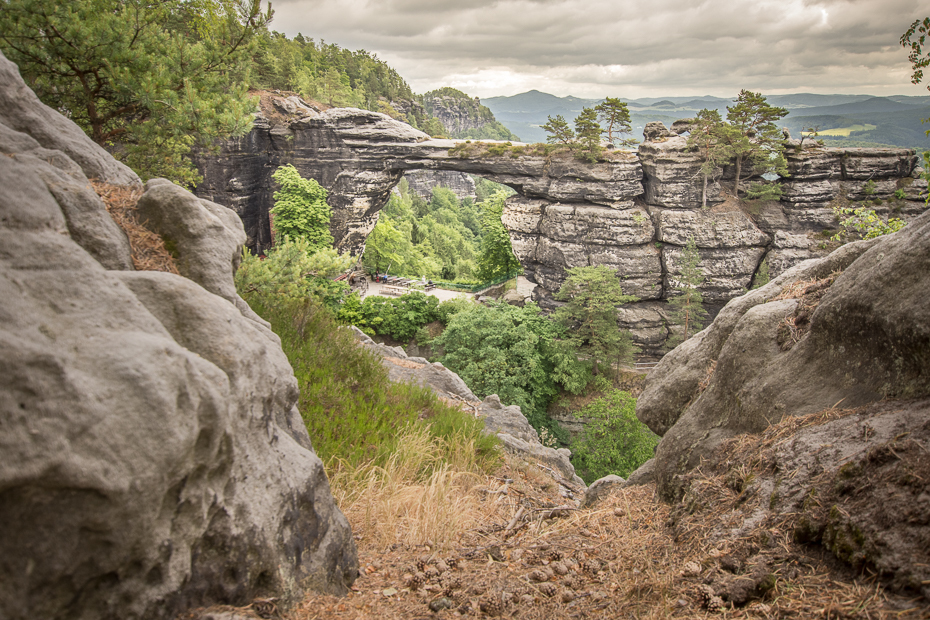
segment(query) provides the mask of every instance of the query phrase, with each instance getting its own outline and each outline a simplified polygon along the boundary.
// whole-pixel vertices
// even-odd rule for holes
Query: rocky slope
[[[384,115],[354,109],[335,109],[320,113],[303,105],[295,96],[288,99],[268,95],[250,135],[224,143],[220,155],[200,158],[205,180],[196,193],[238,211],[255,250],[270,245],[267,214],[274,188],[270,176],[277,166],[288,162],[329,189],[333,209],[332,232],[340,249],[359,253],[390,191],[405,172],[415,170],[468,172],[511,186],[519,193],[509,199],[502,219],[511,233],[514,250],[543,305],[550,304],[569,267],[602,263],[616,268],[626,291],[643,300],[621,310],[620,322],[649,353],[661,351],[668,336],[664,302],[672,291],[686,240],[694,235],[707,280],[701,290],[712,314],[750,287],[764,259],[775,276],[803,260],[826,254],[823,231],[837,226],[831,206],[869,198],[879,213],[909,219],[925,210],[926,183],[918,177],[917,156],[908,149],[831,149],[808,145],[788,148],[789,177],[781,181],[786,192],[782,201],[744,205],[727,196],[731,171],[709,184],[709,208],[701,208],[700,161],[686,147],[687,123],[678,122],[670,129],[650,122],[637,153],[612,152],[605,161],[589,165],[566,154],[548,156],[539,148],[433,139]],[[874,193],[866,194],[868,182],[874,183]]]
[[[804,261],[761,288],[729,302],[710,326],[665,356],[649,376],[636,415],[662,437],[651,465],[660,495],[672,501],[692,493],[694,502],[701,502],[692,471],[698,467],[730,476],[739,489],[759,498],[757,511],[744,516],[746,529],[780,514],[795,516],[795,536],[823,544],[842,559],[858,567],[870,567],[891,578],[897,587],[917,590],[929,598],[926,549],[930,536],[930,478],[924,476],[930,452],[926,398],[930,391],[930,315],[925,299],[930,280],[930,211],[895,234],[843,246],[825,258]],[[760,451],[739,450],[745,433],[764,433]]]
[[[0,506],[0,617],[12,620],[32,618],[171,618],[191,606],[218,603],[246,604],[256,597],[277,597],[285,604],[307,587],[336,593],[346,591],[357,573],[356,553],[348,523],[334,503],[325,474],[297,410],[297,383],[277,338],[236,295],[231,275],[246,235],[236,214],[161,179],[147,183],[137,210],[174,249],[180,274],[133,270],[128,238],[114,223],[88,181],[143,190],[137,176],[89,140],[78,127],[39,102],[10,63],[0,55],[0,263]]]
[[[537,431],[529,424],[518,405],[503,405],[497,395],[491,395],[482,400],[478,399],[457,374],[446,368],[440,363],[431,363],[422,357],[409,357],[401,347],[389,347],[375,342],[353,325],[354,332],[359,343],[380,357],[391,381],[411,382],[429,387],[442,398],[483,419],[488,432],[496,434],[508,451],[541,463],[562,486],[564,496],[572,497],[583,494],[586,485],[576,474],[569,460],[571,453],[566,449],[555,449],[541,445]]]

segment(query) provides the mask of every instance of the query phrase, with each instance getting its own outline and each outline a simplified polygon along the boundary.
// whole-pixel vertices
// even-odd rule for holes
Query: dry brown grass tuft
[[[134,269],[141,271],[161,271],[175,274],[179,274],[173,258],[166,248],[162,238],[149,230],[137,220],[136,206],[142,193],[142,188],[113,185],[92,179],[91,186],[103,201],[110,216],[126,234],[129,240]]]

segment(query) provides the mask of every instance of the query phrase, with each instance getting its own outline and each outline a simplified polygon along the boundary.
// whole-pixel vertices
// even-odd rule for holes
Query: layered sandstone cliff
[[[665,305],[679,273],[684,245],[693,236],[707,280],[701,289],[711,314],[751,287],[764,259],[773,277],[805,259],[826,255],[828,232],[838,226],[832,207],[868,198],[878,213],[909,219],[925,210],[926,183],[919,178],[916,155],[909,149],[831,149],[815,145],[791,146],[787,153],[790,176],[780,181],[784,188],[783,200],[745,204],[728,195],[733,173],[728,170],[708,184],[708,206],[701,208],[703,184],[698,156],[687,149],[687,123],[676,122],[671,129],[651,122],[645,130],[645,139],[636,152],[610,152],[605,160],[593,164],[523,145],[493,145],[434,139],[384,115],[353,109],[333,109],[319,114],[291,97],[292,114],[271,113],[286,107],[264,105],[249,136],[226,142],[220,155],[200,158],[205,180],[196,193],[235,209],[245,223],[253,249],[263,249],[271,243],[267,215],[274,187],[270,176],[276,167],[288,162],[329,189],[333,209],[332,232],[340,250],[359,252],[390,192],[405,172],[416,170],[466,172],[514,187],[518,194],[509,199],[503,217],[527,277],[538,285],[535,296],[546,307],[570,267],[603,264],[615,267],[626,292],[642,300],[620,310],[620,321],[648,353],[661,351],[668,337]]]

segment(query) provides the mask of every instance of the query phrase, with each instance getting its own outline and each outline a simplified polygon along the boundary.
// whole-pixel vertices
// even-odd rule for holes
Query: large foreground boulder
[[[923,214],[896,234],[844,246],[825,258],[800,264],[764,287],[728,303],[711,326],[667,355],[651,374],[637,408],[638,417],[663,437],[656,451],[656,478],[660,492],[669,499],[680,495],[679,475],[694,467],[722,441],[741,433],[757,433],[788,416],[806,415],[837,406],[856,407],[882,399],[916,398],[930,394],[930,305],[926,304],[930,281],[930,213]]]
[[[21,113],[5,108],[0,112],[0,143],[6,155],[0,161],[0,464],[0,619],[173,618],[187,607],[220,603],[243,605],[260,596],[275,597],[285,605],[306,588],[344,593],[357,573],[356,553],[347,521],[335,505],[324,472],[297,411],[297,383],[276,335],[237,304],[232,285],[232,262],[222,263],[217,247],[181,250],[180,259],[211,251],[218,261],[197,272],[204,285],[170,273],[132,271],[126,236],[113,225],[94,238],[87,221],[112,222],[86,177],[101,176],[110,183],[139,181],[89,141],[71,123],[44,107]],[[198,227],[223,226],[229,246],[245,236],[235,218],[163,182],[149,186],[174,197],[174,202],[148,195],[150,213],[193,203],[202,208],[183,222],[192,238]],[[0,93],[24,93],[24,84],[0,55]],[[28,136],[9,118],[31,118]],[[68,139],[44,141],[64,131]],[[231,261],[233,246],[223,254]]]

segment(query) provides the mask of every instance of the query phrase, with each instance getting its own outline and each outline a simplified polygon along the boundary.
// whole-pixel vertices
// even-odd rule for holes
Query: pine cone
[[[423,573],[418,571],[412,575],[408,581],[408,587],[412,590],[416,590],[420,588],[426,581],[426,577]]]
[[[427,580],[433,581],[437,580],[440,576],[440,572],[436,568],[432,566],[427,566],[424,572],[425,576],[426,576]]]
[[[551,551],[548,557],[551,562],[556,562],[562,559],[563,558],[563,554],[558,550],[554,550],[552,551]]]
[[[449,558],[445,560],[445,562],[449,569],[454,570],[458,568],[459,562],[458,558]]]
[[[534,582],[545,582],[549,580],[549,575],[545,571],[537,569],[533,571],[529,574],[529,579]]]
[[[701,568],[699,564],[690,560],[689,562],[685,563],[683,567],[681,572],[682,576],[687,577],[694,577],[700,575],[701,572]]]
[[[541,593],[548,597],[554,596],[558,591],[557,586],[553,583],[549,582],[545,582],[540,584],[538,588]]]
[[[485,614],[492,616],[500,615],[504,611],[504,606],[500,597],[496,595],[491,595],[480,598],[479,607]]]
[[[724,603],[721,597],[717,596],[712,596],[708,602],[706,607],[709,612],[718,612],[722,610],[724,606]]]
[[[712,599],[715,597],[714,590],[709,585],[701,584],[695,587],[695,593],[699,600],[702,607],[707,607]]]
[[[569,571],[568,567],[564,563],[560,561],[556,561],[551,564],[550,567],[556,575],[562,576],[566,575]]]

